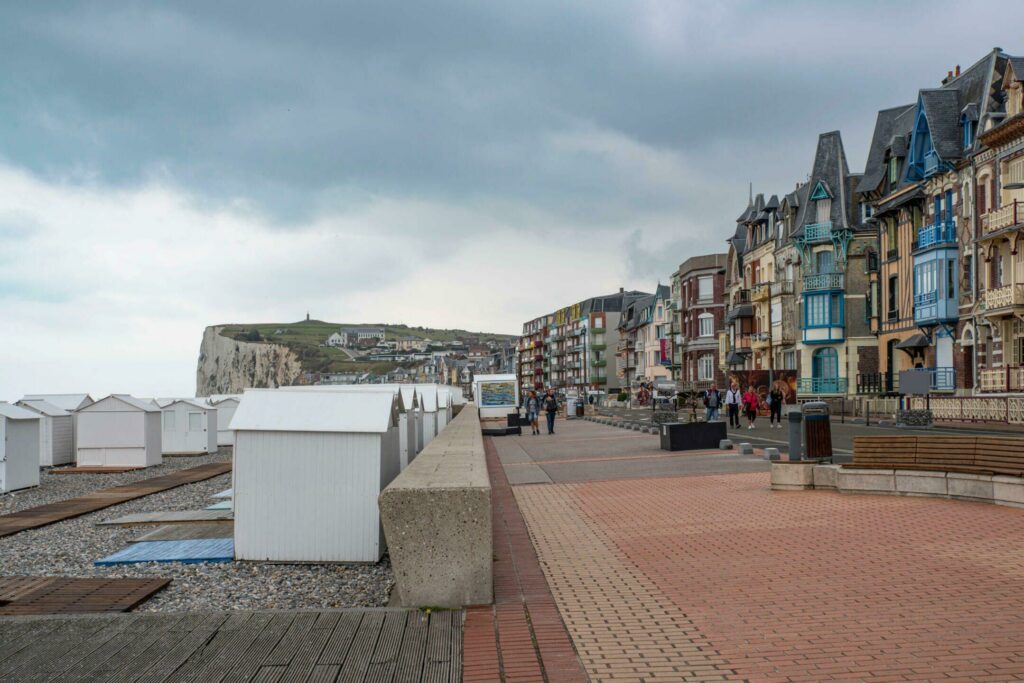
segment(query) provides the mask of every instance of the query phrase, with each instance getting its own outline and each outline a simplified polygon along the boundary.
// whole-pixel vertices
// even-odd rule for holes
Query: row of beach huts
[[[39,484],[39,468],[69,464],[93,468],[146,467],[162,463],[162,455],[213,452],[221,445],[233,445],[232,499],[235,559],[292,562],[378,562],[386,549],[376,501],[379,494],[451,420],[465,400],[459,387],[427,384],[301,386],[246,390],[243,394],[205,398],[151,399],[115,394],[94,402],[86,395],[33,395],[0,407],[0,448],[0,493]]]

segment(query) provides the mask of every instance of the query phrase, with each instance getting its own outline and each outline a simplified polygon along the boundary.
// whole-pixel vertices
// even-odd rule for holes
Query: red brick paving
[[[881,680],[1024,680],[1024,511],[990,505],[921,498],[843,495],[825,492],[770,492],[767,473],[751,473],[516,487],[516,495],[533,533],[543,565],[574,641],[593,680],[693,680],[722,678],[758,681]]]
[[[491,480],[494,529],[494,579],[495,605],[467,609],[464,634],[463,679],[466,683],[506,681],[565,683],[583,682],[587,679],[540,566],[524,521],[497,456],[492,439],[486,436],[484,440]]]

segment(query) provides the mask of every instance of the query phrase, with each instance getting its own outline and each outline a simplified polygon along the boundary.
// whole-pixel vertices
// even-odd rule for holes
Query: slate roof
[[[959,90],[951,88],[920,90],[921,106],[930,132],[933,145],[940,158],[946,161],[953,161],[962,158],[964,151],[962,141],[963,139],[959,122],[961,111],[966,102],[962,106]]]
[[[850,184],[850,174],[839,130],[820,134],[812,171],[807,187],[814,188],[821,181],[835,193],[831,205],[830,219],[834,228],[853,228],[858,227],[850,218],[850,212],[852,196]],[[814,214],[816,202],[807,201],[802,203],[798,211],[794,236],[802,236],[805,224],[817,222]]]
[[[876,190],[884,179],[886,172],[886,151],[890,149],[900,115],[914,109],[915,105],[909,104],[878,111],[876,122],[870,146],[863,176],[856,190],[863,193]]]
[[[778,209],[780,205],[778,195],[773,194],[770,198],[765,205],[764,209],[767,211],[773,211]]]

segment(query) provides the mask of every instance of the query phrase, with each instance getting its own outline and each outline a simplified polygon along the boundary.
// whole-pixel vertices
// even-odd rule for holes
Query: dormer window
[[[961,116],[961,121],[963,141],[963,148],[968,149],[972,146],[974,138],[974,122],[965,116]]]
[[[889,181],[890,185],[895,185],[898,181],[898,170],[898,158],[894,156],[889,158]]]

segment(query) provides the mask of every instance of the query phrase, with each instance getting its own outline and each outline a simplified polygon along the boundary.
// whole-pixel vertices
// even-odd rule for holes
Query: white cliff
[[[288,347],[274,343],[237,341],[221,335],[222,326],[212,326],[205,329],[200,349],[197,371],[196,396],[207,396],[212,394],[239,393],[246,388],[270,388],[294,384],[302,373],[301,363],[297,355]]]

